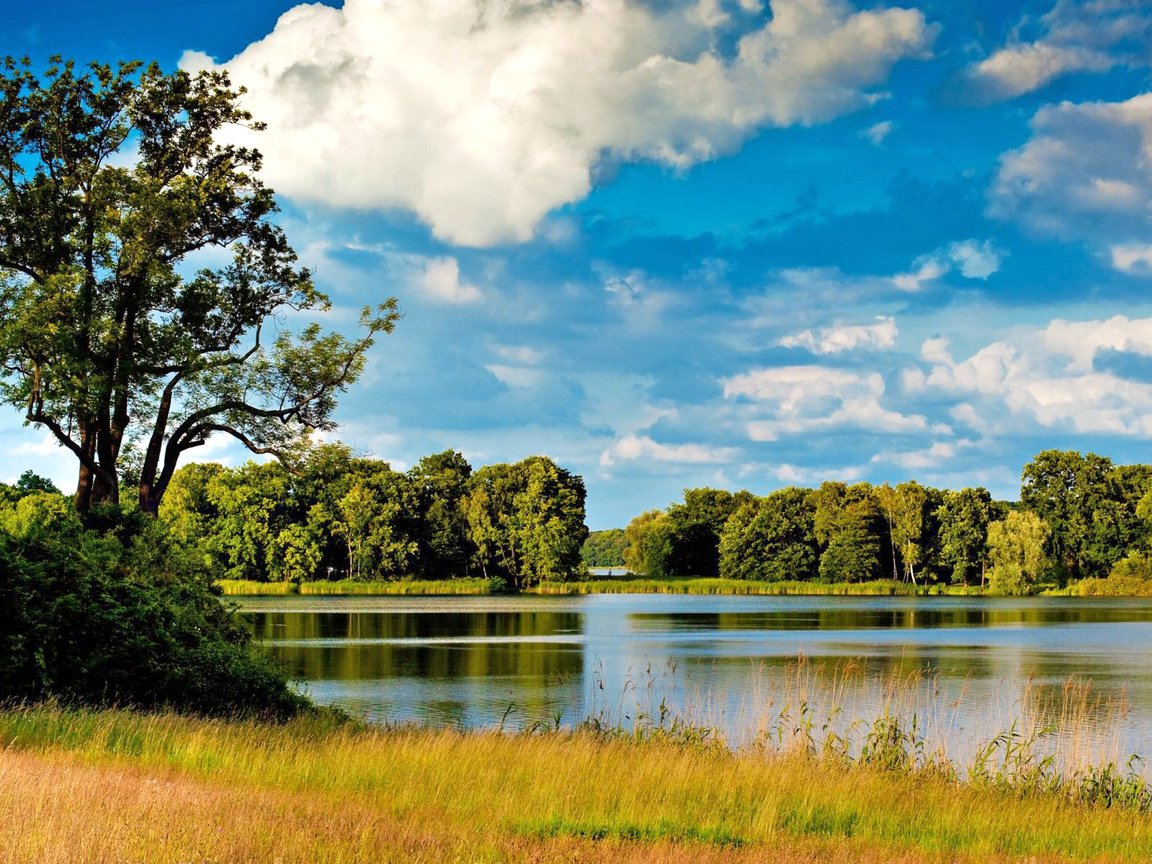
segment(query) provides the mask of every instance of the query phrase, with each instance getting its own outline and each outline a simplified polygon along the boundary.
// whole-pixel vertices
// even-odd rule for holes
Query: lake
[[[1076,736],[1076,745],[1152,756],[1152,600],[1100,598],[820,597],[746,597],[675,595],[593,595],[574,597],[297,597],[239,598],[240,614],[313,699],[379,722],[409,722],[466,727],[571,726],[591,716],[615,724],[684,720],[721,729],[734,741],[795,734],[803,718],[839,730],[890,711],[961,752],[1017,723],[1037,728],[1060,719]]]

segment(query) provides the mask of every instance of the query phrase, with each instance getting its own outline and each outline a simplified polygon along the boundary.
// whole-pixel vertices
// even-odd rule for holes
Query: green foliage
[[[625,552],[625,563],[634,571],[654,577],[691,575],[706,578],[717,578],[720,568],[720,536],[729,517],[741,506],[752,501],[754,496],[747,492],[731,493],[724,490],[703,488],[685,490],[683,503],[674,504],[665,511],[654,511],[635,520],[626,531],[628,545]]]
[[[564,579],[581,573],[580,546],[585,537],[583,481],[544,457],[532,457],[514,465],[490,466],[473,476],[470,464],[452,450],[426,457],[405,474],[378,460],[356,458],[342,444],[316,447],[295,473],[276,463],[248,464],[236,469],[190,464],[176,472],[160,514],[179,539],[197,548],[205,563],[220,579],[304,583],[335,578],[359,582],[418,578],[444,580],[481,574],[519,588],[544,579]]]
[[[989,586],[993,593],[1012,595],[1021,595],[1033,593],[1049,561],[1046,551],[1046,546],[1052,532],[1047,523],[1037,515],[1029,511],[1011,511],[1005,519],[991,524],[988,531],[989,558],[991,565],[989,572]]]
[[[590,532],[581,549],[581,559],[587,567],[622,567],[625,563],[625,553],[628,543],[627,535],[624,529],[609,529]]]
[[[861,582],[879,579],[883,571],[882,556],[884,549],[885,524],[882,511],[871,486],[865,483],[848,486],[842,483],[826,482],[815,492],[816,510],[814,518],[814,528],[816,536],[823,546],[819,568],[820,579],[829,582]]]
[[[728,518],[720,538],[720,577],[764,581],[811,580],[819,576],[820,549],[815,534],[815,492],[792,487],[744,504]]]
[[[626,546],[625,551],[625,564],[632,572],[646,575],[653,578],[661,578],[671,575],[670,568],[672,536],[674,528],[672,521],[663,511],[652,510],[635,517],[625,529]]]
[[[473,548],[473,565],[487,578],[501,579],[519,591],[542,581],[564,581],[583,572],[580,550],[588,532],[584,524],[585,488],[582,479],[562,468],[546,457],[533,456],[514,464],[499,464],[481,468],[469,480],[465,511]]]
[[[79,462],[77,507],[118,501],[121,479],[136,482],[141,509],[155,515],[181,456],[216,434],[230,435],[251,450],[290,459],[307,445],[310,431],[331,428],[336,399],[359,375],[375,336],[391,331],[398,316],[394,299],[362,311],[360,337],[352,340],[309,323],[296,333],[278,329],[284,311],[325,311],[331,304],[314,285],[273,218],[277,208],[272,192],[257,178],[262,159],[256,150],[221,143],[220,131],[235,124],[261,128],[239,105],[240,95],[223,72],[163,72],[156,64],[92,65],[84,69],[55,58],[41,79],[27,62],[6,58],[0,69],[0,271],[0,399],[18,409],[27,422],[46,428]],[[198,253],[231,258],[226,264],[193,270],[188,259]]]
[[[1072,578],[1106,575],[1127,549],[1145,542],[1149,535],[1149,525],[1137,512],[1139,502],[1152,485],[1152,469],[1148,466],[1113,466],[1111,460],[1091,453],[1084,455],[1074,451],[1045,450],[1038,454],[1022,471],[1021,504],[1048,522],[1052,530],[1048,549],[1054,563]]]
[[[472,467],[459,452],[449,450],[422,458],[407,474],[414,485],[418,511],[422,516],[416,538],[418,546],[417,559],[424,578],[435,579],[467,572],[470,552],[467,520],[464,505]]]
[[[937,511],[939,531],[940,561],[951,570],[951,582],[962,584],[971,584],[981,581],[984,575],[987,558],[987,542],[988,526],[993,513],[991,495],[984,488],[969,488],[956,492],[946,492]]]
[[[138,514],[107,507],[91,514],[99,529],[86,528],[69,501],[55,494],[35,493],[21,500],[14,510],[5,512],[0,542],[0,670],[0,701],[52,699],[91,705],[118,705],[149,709],[169,707],[210,715],[258,715],[281,719],[300,711],[308,703],[289,688],[280,671],[267,659],[252,652],[249,635],[219,601],[208,575],[159,523]]]

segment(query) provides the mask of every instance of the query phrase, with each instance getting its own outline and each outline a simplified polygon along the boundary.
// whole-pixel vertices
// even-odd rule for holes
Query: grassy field
[[[245,580],[217,580],[224,594],[232,596],[314,595],[482,595],[491,593],[493,583],[481,578],[459,578],[442,580],[350,581],[320,581],[299,583],[283,582],[274,583]]]
[[[914,585],[890,580],[855,583],[826,584],[807,582],[762,582],[716,578],[674,577],[659,579],[622,575],[561,583],[542,583],[526,593],[549,595],[570,595],[604,593],[729,595],[849,595],[872,596],[933,596],[945,594],[981,594],[978,588]],[[485,595],[493,593],[493,583],[480,577],[442,580],[353,581],[322,581],[299,583],[271,583],[241,580],[219,580],[223,593],[230,596],[318,595]]]
[[[604,593],[730,595],[821,595],[920,596],[950,594],[980,594],[981,589],[933,585],[918,585],[890,580],[850,583],[827,584],[797,581],[769,582],[716,578],[672,577],[661,579],[650,579],[628,575],[560,583],[544,583],[532,589],[532,593],[547,594],[583,594]]]
[[[420,729],[370,729],[320,718],[277,727],[118,712],[78,713],[42,708],[0,713],[0,859],[8,864],[56,862],[498,862],[653,861],[686,862],[983,862],[1142,861],[1152,859],[1152,821],[1145,797],[1128,798],[1129,807],[1083,803],[1083,789],[958,782],[950,772],[924,765],[884,771],[879,760],[864,763],[792,749],[734,753],[705,736],[650,734],[638,739],[623,734],[462,732]]]

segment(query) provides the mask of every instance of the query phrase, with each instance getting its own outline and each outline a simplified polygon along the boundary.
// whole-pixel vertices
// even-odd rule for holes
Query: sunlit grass
[[[250,580],[217,580],[218,584],[225,595],[235,596],[246,595],[254,596],[305,595],[379,595],[383,596],[404,595],[479,595],[491,593],[492,583],[488,580],[480,578],[459,578],[439,580],[353,581],[354,580],[304,582],[299,584],[290,582],[261,582]]]
[[[110,711],[94,713],[39,706],[0,715],[0,861],[503,861],[638,860],[919,861],[960,860],[1148,860],[1152,855],[1152,818],[1147,813],[1148,788],[1115,766],[1070,777],[1055,773],[1027,738],[1036,728],[1020,725],[971,764],[957,766],[918,743],[917,733],[890,715],[860,726],[856,741],[837,745],[796,705],[752,746],[734,751],[711,729],[676,722],[515,734],[410,728],[372,728],[319,715],[279,726]],[[75,838],[82,853],[69,858],[59,851],[62,838]],[[1076,712],[1074,691],[1062,710]],[[1093,794],[1091,782],[1116,794]]]
[[[935,585],[917,585],[891,580],[831,584],[801,581],[770,582],[716,578],[674,577],[655,579],[640,577],[613,577],[560,583],[543,583],[530,590],[536,594],[586,594],[609,593],[636,594],[749,595],[848,595],[871,596],[932,596],[946,594],[979,594],[980,589]]]

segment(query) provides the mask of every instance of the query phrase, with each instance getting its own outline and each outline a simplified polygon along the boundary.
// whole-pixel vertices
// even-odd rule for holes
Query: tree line
[[[292,471],[276,462],[229,468],[213,463],[191,463],[175,472],[159,513],[178,540],[200,550],[207,567],[220,578],[271,581],[438,579],[466,576],[483,577],[519,590],[545,580],[562,581],[583,571],[579,552],[586,536],[584,480],[540,455],[512,464],[487,465],[475,471],[461,454],[452,450],[424,457],[408,471],[400,472],[381,460],[354,457],[344,445],[319,446]]]
[[[1152,465],[1116,465],[1104,456],[1046,449],[1024,467],[1019,502],[996,501],[984,487],[941,490],[912,481],[896,484],[826,482],[817,488],[786,488],[764,496],[706,488],[685,490],[683,502],[636,516],[624,531],[592,535],[584,551],[589,564],[622,564],[649,577],[684,575],[770,581],[861,582],[888,578],[910,582],[985,585],[997,593],[1027,594],[1042,584],[1064,585],[1073,580],[1118,574],[1152,578],[1148,555],[1152,526]]]

